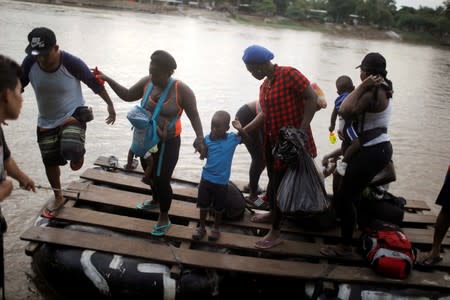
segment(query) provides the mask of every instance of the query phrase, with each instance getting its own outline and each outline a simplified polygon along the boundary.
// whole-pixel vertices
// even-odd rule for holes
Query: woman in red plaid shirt
[[[265,154],[269,179],[269,184],[267,193],[271,209],[269,214],[256,215],[252,218],[252,222],[265,222],[272,221],[272,228],[262,239],[256,242],[255,247],[268,249],[281,243],[280,234],[281,213],[276,203],[276,193],[288,165],[274,158],[271,150],[278,140],[279,131],[282,127],[289,126],[305,130],[307,138],[305,145],[311,156],[315,157],[317,153],[310,125],[312,119],[317,109],[317,96],[310,84],[309,80],[297,69],[286,66],[279,66],[271,62],[275,55],[267,49],[254,44],[246,49],[242,58],[248,71],[258,80],[264,80],[260,88],[259,101],[263,111],[244,129],[251,131],[260,126],[264,125],[264,134]]]

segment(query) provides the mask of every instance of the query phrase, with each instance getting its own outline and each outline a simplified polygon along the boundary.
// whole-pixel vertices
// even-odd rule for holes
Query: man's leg
[[[45,166],[45,167],[47,178],[53,190],[55,197],[55,202],[53,207],[47,207],[51,210],[57,209],[61,207],[63,205],[64,201],[64,200],[61,189],[60,176],[60,167],[58,166]]]

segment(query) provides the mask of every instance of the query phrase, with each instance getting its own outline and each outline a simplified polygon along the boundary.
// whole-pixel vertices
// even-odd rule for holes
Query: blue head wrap
[[[265,48],[261,46],[256,45],[252,45],[245,49],[244,54],[242,58],[245,64],[263,64],[268,62],[274,58],[274,54],[272,52]]]

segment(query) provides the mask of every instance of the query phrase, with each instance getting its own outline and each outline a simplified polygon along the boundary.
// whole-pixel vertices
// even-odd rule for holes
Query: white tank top
[[[363,130],[365,131],[379,127],[388,128],[388,127],[392,112],[392,102],[390,98],[386,109],[380,112],[375,113],[367,112],[365,113],[364,126]],[[363,146],[372,146],[381,143],[385,142],[390,141],[390,137],[387,133],[384,133],[362,145]]]

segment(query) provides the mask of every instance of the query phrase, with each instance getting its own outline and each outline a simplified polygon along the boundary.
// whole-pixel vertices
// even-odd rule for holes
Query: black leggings
[[[267,171],[269,179],[268,187],[266,193],[268,197],[270,208],[272,215],[272,228],[276,230],[280,229],[282,214],[277,204],[276,200],[277,192],[282,180],[285,173],[287,169],[285,168],[281,169],[277,169],[273,168],[274,160],[272,153],[272,147],[268,145],[266,148],[267,168]]]
[[[345,175],[342,180],[342,183],[336,195],[336,203],[338,208],[338,212],[341,218],[341,227],[342,243],[345,245],[351,245],[353,232],[355,227],[356,217],[356,210],[355,206],[360,198],[362,192],[376,175],[388,164],[392,157],[392,146],[390,142],[385,142],[373,146],[365,147],[361,147],[359,151],[351,159],[348,164]]]
[[[178,160],[181,141],[180,136],[173,138],[165,141],[165,147],[160,172],[160,176],[157,176],[157,172],[159,161],[159,157],[161,153],[162,143],[158,144],[159,151],[152,156],[153,160],[153,178],[152,195],[154,200],[160,202],[160,212],[168,212],[170,208],[172,200],[173,194],[171,186],[171,180],[173,172]]]

